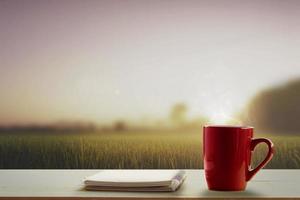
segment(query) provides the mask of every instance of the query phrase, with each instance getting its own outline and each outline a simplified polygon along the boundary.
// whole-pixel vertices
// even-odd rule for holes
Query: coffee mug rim
[[[245,129],[253,129],[255,128],[251,126],[235,125],[204,125],[204,128],[230,128]]]

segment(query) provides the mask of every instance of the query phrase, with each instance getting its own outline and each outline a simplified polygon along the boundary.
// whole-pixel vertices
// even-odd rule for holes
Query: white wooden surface
[[[187,170],[187,178],[185,182],[179,190],[175,192],[160,192],[156,193],[150,192],[114,192],[84,191],[82,183],[82,179],[86,176],[96,173],[101,170],[0,170],[0,199],[18,199],[34,197],[34,199],[94,199],[129,199],[133,198],[144,199],[176,199],[180,198],[187,199],[224,198],[291,198],[300,199],[300,170],[262,170],[255,176],[253,180],[249,182],[246,190],[241,192],[225,192],[211,191],[207,190],[204,174],[203,170]]]

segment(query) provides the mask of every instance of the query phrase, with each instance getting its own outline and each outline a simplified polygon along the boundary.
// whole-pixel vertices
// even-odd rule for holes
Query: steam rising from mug
[[[209,120],[209,124],[213,124],[226,125],[230,124],[241,125],[243,124],[242,121],[235,117],[230,116],[232,115],[227,114],[224,112],[219,112],[221,113],[216,113],[211,116]]]

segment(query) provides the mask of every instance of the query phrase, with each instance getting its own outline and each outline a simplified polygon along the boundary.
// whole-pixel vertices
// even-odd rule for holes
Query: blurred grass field
[[[145,168],[150,169],[159,168],[163,169],[170,168],[177,168],[198,169],[203,168],[202,153],[202,135],[198,132],[169,132],[165,131],[161,132],[130,132],[126,132],[79,134],[12,134],[11,135],[5,134],[0,135],[0,169],[81,169],[85,168],[94,169],[116,169],[121,168],[128,169]],[[286,168],[291,169],[300,168],[300,137],[296,136],[280,136],[266,135],[275,143],[275,154],[272,160],[265,168],[280,169]],[[255,165],[263,159],[266,153],[266,146],[260,145],[255,151],[253,159],[253,165]]]

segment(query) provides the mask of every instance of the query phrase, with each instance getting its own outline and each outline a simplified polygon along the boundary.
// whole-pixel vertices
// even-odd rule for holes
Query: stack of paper
[[[84,182],[86,190],[117,191],[176,191],[183,182],[186,177],[185,171],[181,170],[103,170],[96,174],[85,178]]]

